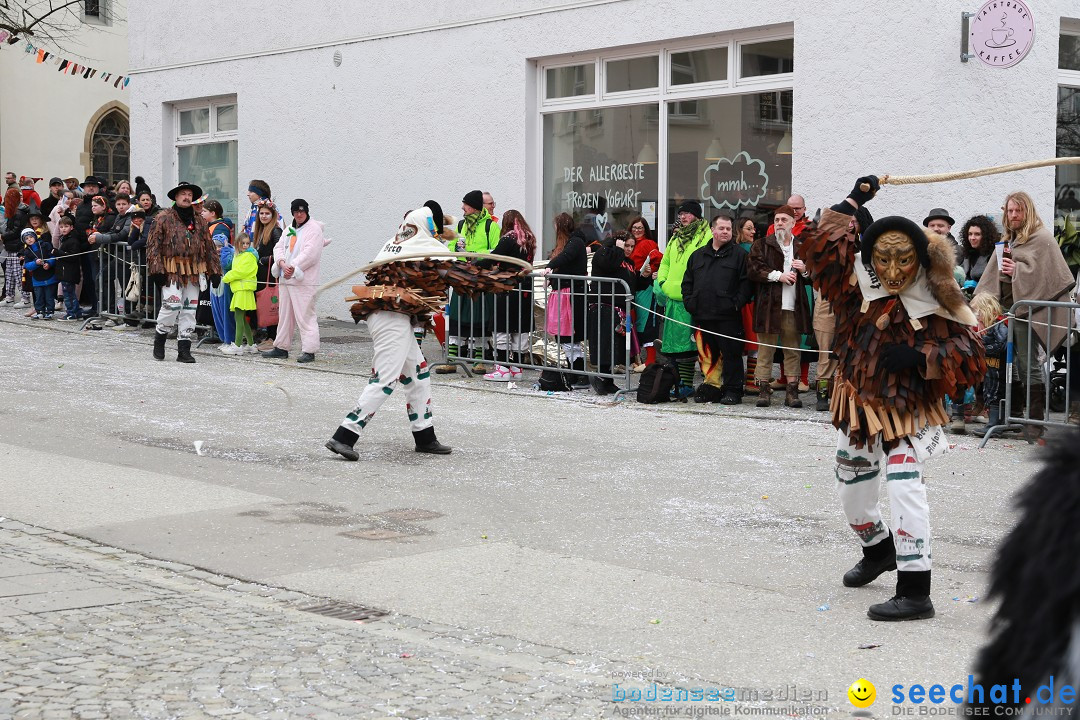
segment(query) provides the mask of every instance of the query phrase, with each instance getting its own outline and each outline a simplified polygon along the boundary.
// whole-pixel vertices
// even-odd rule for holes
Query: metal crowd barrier
[[[625,281],[611,278],[532,273],[521,280],[517,288],[506,294],[486,294],[473,299],[452,292],[445,320],[442,364],[459,366],[471,377],[473,364],[479,362],[494,369],[495,364],[539,371],[552,370],[621,382],[615,398],[631,391],[633,326],[632,319],[633,294]],[[508,344],[510,353],[517,353],[517,358],[504,363],[499,351]],[[450,355],[451,338],[458,338],[457,355]],[[478,358],[476,348],[483,352]]]
[[[1080,334],[1076,321],[1076,312],[1080,307],[1078,303],[1022,300],[1014,303],[1009,313],[1005,368],[1003,379],[1005,393],[1001,405],[1001,424],[988,428],[979,446],[984,447],[992,436],[1007,431],[1021,430],[1026,426],[1069,428],[1070,405],[1080,399],[1073,390],[1072,383],[1080,380],[1071,370],[1075,344],[1080,342]],[[1063,333],[1064,341],[1050,353],[1044,349],[1039,338],[1038,330],[1044,331],[1046,338],[1052,338],[1058,333]],[[1017,354],[1019,347],[1018,341],[1023,341],[1027,371],[1027,376],[1021,377]],[[1033,401],[1036,407],[1042,402],[1043,418],[1033,417],[1032,409]],[[1022,384],[1022,392],[1018,395],[1013,386],[1014,378]],[[1037,389],[1037,394],[1033,396],[1033,387]]]
[[[117,242],[102,246],[97,253],[98,273],[94,279],[98,308],[98,314],[85,318],[81,330],[95,320],[104,319],[133,325],[140,328],[155,325],[160,307],[160,289],[150,281],[145,262],[145,248],[133,249],[126,242]],[[202,308],[206,293],[202,293],[196,319],[196,330],[201,336],[196,346],[207,340],[216,339],[210,307]],[[139,290],[132,301],[126,297],[128,282],[136,272],[139,278]],[[209,323],[203,317],[211,317]],[[84,283],[86,282],[84,265]]]

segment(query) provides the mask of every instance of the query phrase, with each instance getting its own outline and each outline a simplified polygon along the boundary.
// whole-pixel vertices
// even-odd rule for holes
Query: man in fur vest
[[[166,339],[169,332],[177,328],[178,346],[177,362],[195,363],[190,351],[191,340],[196,324],[195,316],[201,287],[220,281],[221,271],[219,254],[211,238],[206,220],[193,207],[194,198],[202,196],[202,189],[198,185],[182,182],[167,195],[175,203],[174,207],[158,212],[146,243],[147,270],[150,277],[161,289],[161,307],[158,315],[153,353],[155,359],[164,360]]]
[[[870,606],[868,616],[876,620],[913,620],[933,617],[929,510],[923,472],[925,462],[946,452],[949,443],[941,427],[949,421],[942,402],[945,395],[954,395],[958,386],[976,386],[985,374],[984,348],[975,330],[977,322],[953,277],[954,253],[947,239],[898,216],[886,217],[866,227],[859,244],[854,217],[858,209],[873,197],[880,185],[876,176],[860,178],[847,198],[823,213],[819,226],[804,233],[800,252],[822,297],[832,303],[838,334],[833,347],[838,359],[831,405],[832,422],[839,432],[836,459],[837,490],[848,522],[860,540],[863,557],[842,579],[846,587],[864,586],[886,571],[898,570],[897,588],[891,600]],[[883,519],[878,500],[883,472],[893,516],[892,530]]]

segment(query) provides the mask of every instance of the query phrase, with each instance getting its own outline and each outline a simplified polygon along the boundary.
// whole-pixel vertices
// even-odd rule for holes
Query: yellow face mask
[[[893,295],[897,295],[909,287],[915,280],[919,266],[919,258],[914,244],[908,236],[898,232],[888,232],[879,237],[874,245],[872,259],[874,270],[886,291]]]

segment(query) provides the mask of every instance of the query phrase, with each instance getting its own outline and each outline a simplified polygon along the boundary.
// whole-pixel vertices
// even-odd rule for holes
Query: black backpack
[[[637,402],[645,404],[655,404],[669,401],[673,390],[678,382],[678,373],[672,365],[664,363],[654,363],[645,368],[641,376],[637,390]]]
[[[570,384],[566,377],[565,373],[560,369],[548,369],[543,371],[539,377],[538,384],[538,389],[547,392],[566,392],[571,390]]]

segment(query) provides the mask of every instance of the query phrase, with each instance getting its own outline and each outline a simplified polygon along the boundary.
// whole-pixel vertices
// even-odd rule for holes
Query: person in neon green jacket
[[[234,258],[231,269],[224,275],[221,282],[229,284],[232,294],[230,308],[234,313],[236,332],[236,345],[249,355],[257,352],[253,338],[253,333],[247,318],[247,312],[256,309],[255,292],[257,281],[259,255],[251,246],[250,240],[246,234],[241,234],[236,243],[237,253]]]
[[[678,207],[678,218],[681,225],[673,233],[666,246],[654,286],[658,293],[658,302],[663,303],[665,320],[661,342],[661,353],[675,361],[679,371],[679,384],[675,391],[677,399],[683,399],[692,394],[697,350],[690,325],[691,317],[683,305],[682,283],[691,254],[712,240],[711,230],[703,218],[700,204],[695,201],[687,201]]]
[[[447,359],[450,364],[460,357],[468,357],[470,347],[475,364],[472,371],[481,373],[488,371],[482,362],[487,339],[493,332],[494,295],[484,294],[471,298],[457,292],[451,292],[447,326]],[[501,232],[498,224],[483,206],[483,193],[477,189],[464,195],[462,209],[464,216],[458,225],[454,250],[465,252],[490,253],[499,243]],[[456,366],[452,364],[436,366],[436,374],[456,373]]]

